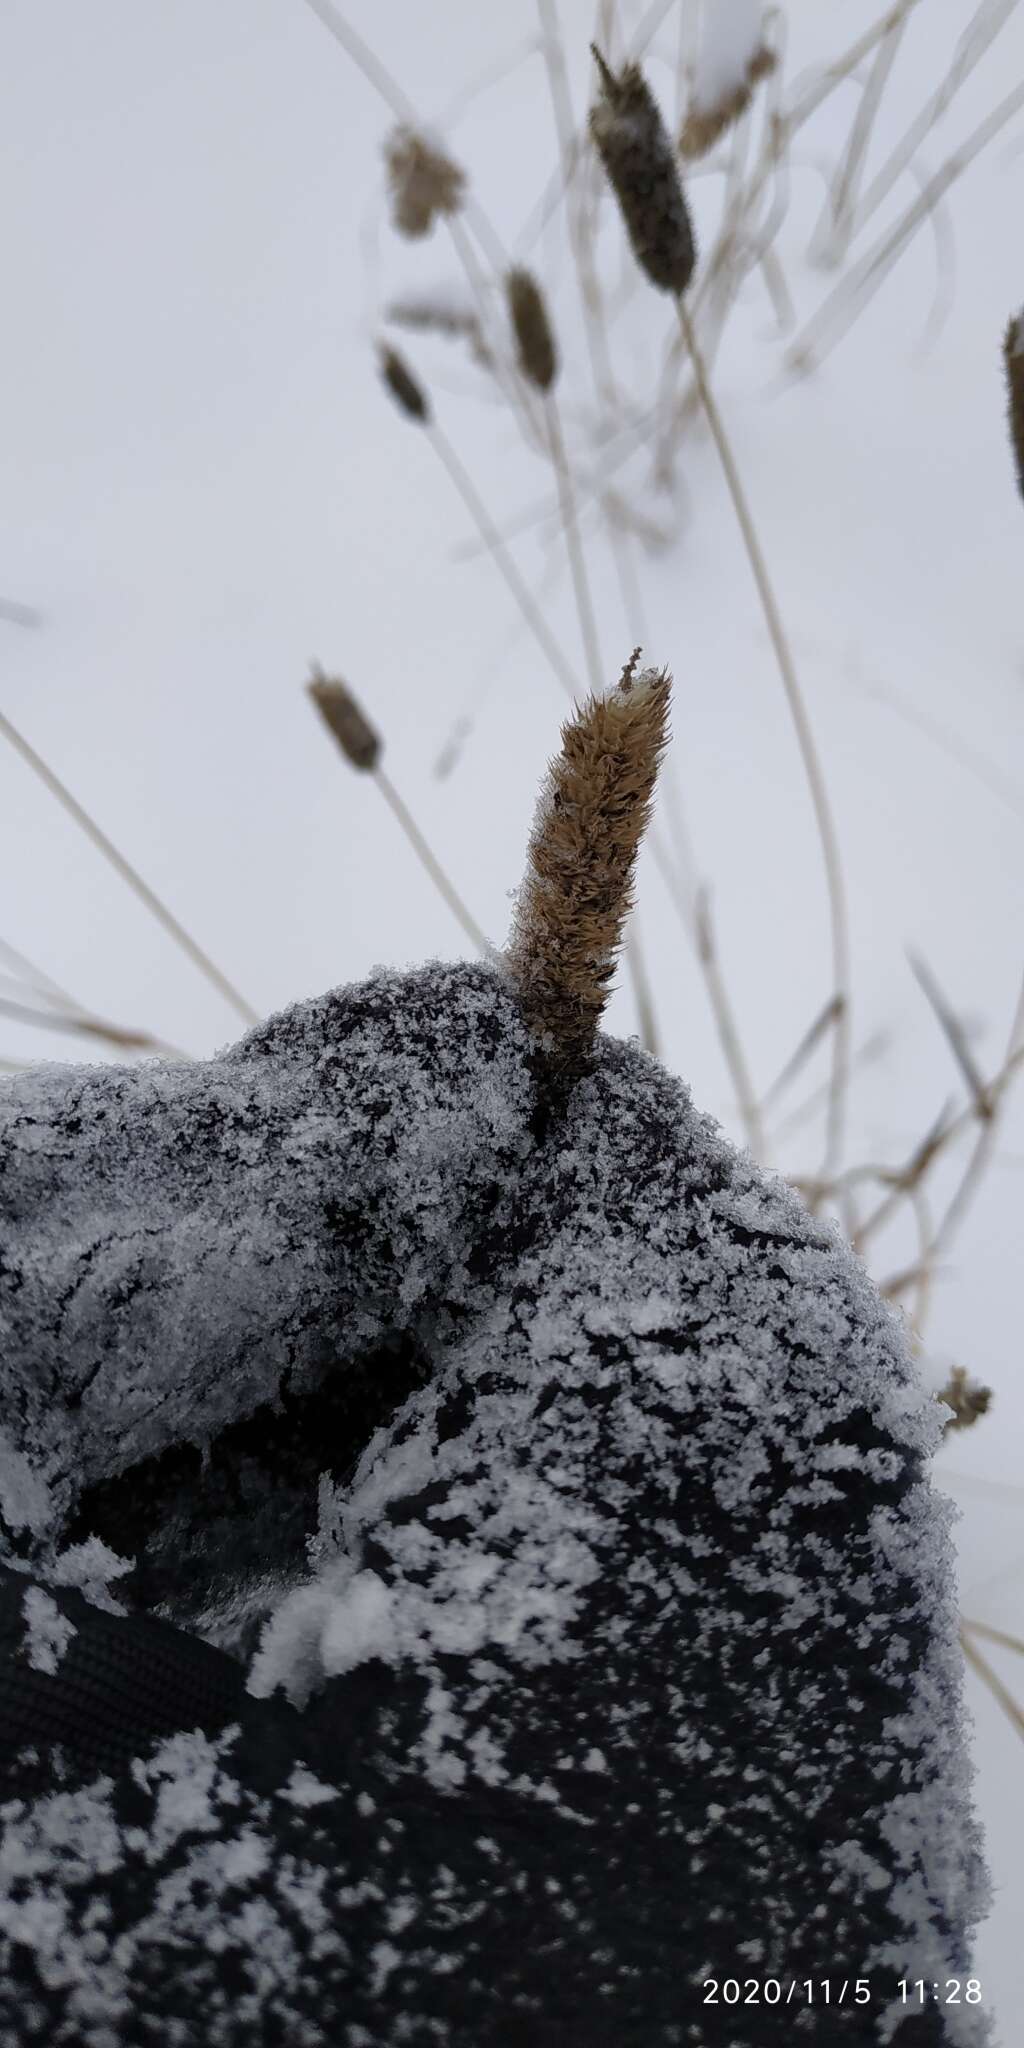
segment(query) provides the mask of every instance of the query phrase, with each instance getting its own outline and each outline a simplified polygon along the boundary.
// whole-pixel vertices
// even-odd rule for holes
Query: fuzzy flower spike
[[[637,673],[637,648],[614,689],[603,697],[593,697],[562,727],[562,753],[551,763],[541,795],[529,849],[527,874],[519,893],[505,961],[531,1028],[546,1041],[552,1071],[568,1081],[578,1076],[587,1063],[604,1007],[631,903],[636,858],[649,815],[658,768],[668,740],[669,673],[649,668]]]
[[[678,295],[686,292],[696,264],[695,237],[673,150],[656,102],[638,66],[630,63],[616,76],[595,46],[591,46],[600,74],[600,97],[590,114],[590,131],[619,204],[634,254],[651,282],[658,288]]]
[[[391,195],[393,225],[408,238],[419,239],[430,233],[438,216],[449,216],[459,211],[463,203],[466,173],[435,143],[403,124],[390,137],[384,151]]]

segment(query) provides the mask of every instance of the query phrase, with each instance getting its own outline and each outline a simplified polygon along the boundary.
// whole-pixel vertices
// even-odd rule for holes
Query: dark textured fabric
[[[611,1041],[557,1116],[543,1103],[514,1001],[489,969],[436,969],[374,982],[283,1014],[205,1070],[84,1077],[56,1069],[0,1096],[0,1209],[6,1204],[0,1509],[19,1570],[7,1573],[0,1741],[0,2048],[31,2042],[131,2048],[391,2048],[391,2043],[748,2048],[800,2041],[956,2048],[988,2038],[982,2009],[907,2011],[898,1979],[967,1975],[971,1929],[987,1900],[964,1755],[954,1593],[943,1509],[926,1480],[939,1426],[899,1327],[850,1253],[778,1182],[735,1153],[656,1064]],[[89,1537],[135,1561],[113,1588],[133,1612],[103,1613],[59,1585]],[[778,2006],[705,2004],[706,1978],[819,1986]],[[16,1756],[33,1702],[49,1702],[61,1755]],[[65,1643],[45,1601],[76,1625]]]

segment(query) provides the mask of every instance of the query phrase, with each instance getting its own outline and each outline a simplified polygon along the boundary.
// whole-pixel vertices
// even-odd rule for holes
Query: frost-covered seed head
[[[728,129],[735,124],[750,103],[756,85],[776,69],[778,60],[775,52],[762,43],[754,51],[747,62],[741,79],[706,106],[695,96],[687,111],[679,137],[679,153],[688,161],[705,155]]]
[[[1024,309],[1011,319],[1004,334],[1003,350],[1007,388],[1009,428],[1020,493],[1024,497]]]
[[[417,423],[430,424],[431,410],[427,395],[402,356],[388,345],[380,348],[380,366],[383,379],[402,411]]]
[[[519,369],[524,377],[542,391],[549,389],[557,374],[558,356],[545,299],[533,275],[524,268],[512,268],[506,276],[506,291],[510,317],[517,345]]]
[[[648,669],[637,675],[637,649],[614,689],[604,698],[592,698],[562,727],[562,752],[549,766],[530,843],[526,878],[518,897],[506,960],[532,1030],[548,1040],[551,1070],[570,1081],[585,1069],[608,995],[618,949],[631,906],[634,867],[668,733],[669,673]]]
[[[327,678],[317,671],[307,686],[308,692],[319,712],[347,759],[357,770],[368,772],[375,767],[382,750],[381,737],[372,726],[355,698],[342,681]]]
[[[954,1413],[944,1423],[944,1431],[961,1430],[971,1426],[988,1411],[992,1400],[992,1390],[970,1377],[962,1366],[953,1366],[947,1384],[941,1388],[937,1398]]]
[[[393,223],[399,232],[411,238],[422,238],[430,232],[437,216],[455,214],[462,205],[466,180],[464,171],[437,147],[405,125],[394,130],[384,150],[391,194]]]
[[[696,252],[693,228],[676,161],[655,100],[637,64],[627,64],[617,76],[609,68],[598,50],[591,46],[600,71],[600,99],[590,112],[590,131],[617,198],[635,256],[653,284],[677,295],[685,292],[695,268]]]

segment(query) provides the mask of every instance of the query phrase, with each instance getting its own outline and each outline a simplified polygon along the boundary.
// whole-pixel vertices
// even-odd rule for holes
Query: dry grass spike
[[[517,347],[518,365],[523,376],[538,389],[545,392],[552,386],[558,371],[558,355],[545,299],[538,284],[530,272],[523,268],[512,268],[506,275],[506,296]]]
[[[758,45],[748,61],[744,78],[730,91],[708,106],[693,102],[687,112],[679,138],[679,153],[687,160],[697,159],[705,155],[728,129],[734,125],[749,105],[756,85],[777,68],[777,56],[766,44]]]
[[[382,750],[381,738],[346,685],[338,679],[328,679],[318,667],[314,667],[313,676],[307,686],[308,692],[322,718],[350,764],[360,772],[370,772],[377,766]]]
[[[390,346],[382,344],[379,350],[380,369],[383,379],[402,411],[417,423],[429,424],[431,417],[430,403],[425,392],[401,355]]]
[[[1024,497],[1024,309],[1009,321],[1004,337],[1003,349],[1007,386],[1008,410],[1010,433],[1020,494]]]
[[[992,1400],[992,1390],[971,1378],[963,1367],[953,1366],[949,1380],[936,1397],[954,1412],[944,1425],[945,1432],[964,1429],[971,1426],[988,1411]]]
[[[696,264],[696,246],[692,224],[676,160],[656,102],[638,65],[630,63],[617,75],[612,72],[595,45],[590,46],[600,71],[600,99],[590,112],[590,130],[619,204],[634,253],[652,284],[676,295],[686,292]]]
[[[430,232],[438,215],[453,215],[462,205],[466,180],[465,173],[442,150],[409,127],[402,124],[393,132],[384,149],[391,194],[393,223],[400,233],[411,238],[422,238]]]
[[[571,1083],[586,1067],[605,1005],[632,901],[635,862],[649,815],[659,764],[668,742],[669,672],[640,668],[637,648],[607,696],[590,698],[562,728],[562,752],[549,766],[530,840],[526,878],[519,892],[505,962],[531,1026],[543,1041],[553,1075]]]

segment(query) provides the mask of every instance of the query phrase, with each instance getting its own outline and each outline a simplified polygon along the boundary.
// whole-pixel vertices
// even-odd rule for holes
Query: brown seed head
[[[954,1366],[951,1371],[949,1382],[942,1388],[937,1398],[953,1410],[953,1414],[944,1424],[945,1432],[960,1430],[971,1426],[988,1411],[992,1400],[992,1390],[971,1378],[963,1367]]]
[[[431,417],[430,403],[425,392],[400,354],[387,345],[381,345],[379,352],[380,365],[382,377],[399,406],[408,416],[418,423],[428,424]]]
[[[451,215],[461,208],[466,179],[463,170],[437,148],[406,126],[399,126],[384,147],[391,194],[394,226],[403,234],[413,239],[429,234],[438,214]]]
[[[514,267],[506,275],[506,291],[509,311],[517,346],[519,367],[524,377],[544,392],[552,385],[558,370],[558,356],[545,301],[539,286],[529,271]]]
[[[762,43],[748,60],[744,79],[712,105],[704,106],[694,100],[687,112],[679,138],[679,153],[690,161],[705,155],[717,141],[739,118],[750,103],[756,84],[776,69],[778,60],[775,52]]]
[[[600,99],[590,112],[590,130],[617,198],[635,256],[653,284],[674,294],[685,292],[695,268],[696,250],[692,224],[674,155],[656,103],[638,66],[630,62],[616,77],[595,46],[591,46],[600,71]]]
[[[529,848],[527,874],[518,895],[505,961],[532,1029],[543,1039],[551,1073],[571,1082],[585,1069],[604,1007],[631,904],[635,861],[648,817],[659,764],[668,740],[669,674],[651,669],[636,673],[639,649],[626,667],[617,686],[604,698],[590,698],[562,728],[562,752],[550,765],[541,795]]]
[[[1008,414],[1011,442],[1015,460],[1019,490],[1024,497],[1024,310],[1009,321],[1004,337],[1003,349],[1007,388]]]
[[[382,750],[382,741],[347,686],[340,680],[327,678],[317,669],[307,687],[310,696],[345,756],[356,769],[365,772],[371,771],[376,765]]]

